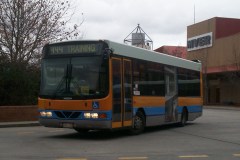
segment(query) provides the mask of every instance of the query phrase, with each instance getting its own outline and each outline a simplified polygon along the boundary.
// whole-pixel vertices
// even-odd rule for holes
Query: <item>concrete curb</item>
[[[238,106],[216,106],[210,105],[212,106],[204,106],[203,109],[214,109],[227,110],[235,110],[240,111],[240,107]]]
[[[37,121],[25,121],[21,122],[0,122],[0,128],[4,128],[17,127],[25,127],[36,126],[40,126],[39,122]]]

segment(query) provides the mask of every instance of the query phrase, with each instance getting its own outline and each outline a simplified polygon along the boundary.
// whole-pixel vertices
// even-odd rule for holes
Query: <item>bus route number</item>
[[[71,45],[55,46],[50,46],[50,55],[57,55],[70,54],[74,54],[91,53],[95,53],[96,51],[96,45],[94,44],[77,44],[75,45]]]

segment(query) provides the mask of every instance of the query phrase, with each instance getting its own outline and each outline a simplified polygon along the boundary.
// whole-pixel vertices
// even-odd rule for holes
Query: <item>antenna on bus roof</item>
[[[138,26],[124,39],[124,43],[126,44],[130,44],[129,43],[134,46],[147,49],[149,50],[153,49],[153,43],[152,39],[148,36],[140,26],[140,24],[138,24]],[[131,38],[130,36],[131,34]]]

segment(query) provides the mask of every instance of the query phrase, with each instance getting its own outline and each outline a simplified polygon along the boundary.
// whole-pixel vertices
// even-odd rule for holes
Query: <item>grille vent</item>
[[[79,117],[81,113],[82,112],[72,111],[54,111],[54,112],[58,118],[65,119],[75,119]]]

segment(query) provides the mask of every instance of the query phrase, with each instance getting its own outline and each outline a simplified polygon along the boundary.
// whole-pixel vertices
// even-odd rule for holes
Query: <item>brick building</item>
[[[163,46],[161,47],[160,47],[154,50],[154,51],[170,55],[186,59],[187,52],[187,48],[183,46]]]
[[[203,65],[204,83],[204,100],[206,104],[240,104],[240,19],[226,18],[215,17],[192,25],[187,27],[187,54],[186,58],[190,60],[197,59],[201,61]]]

